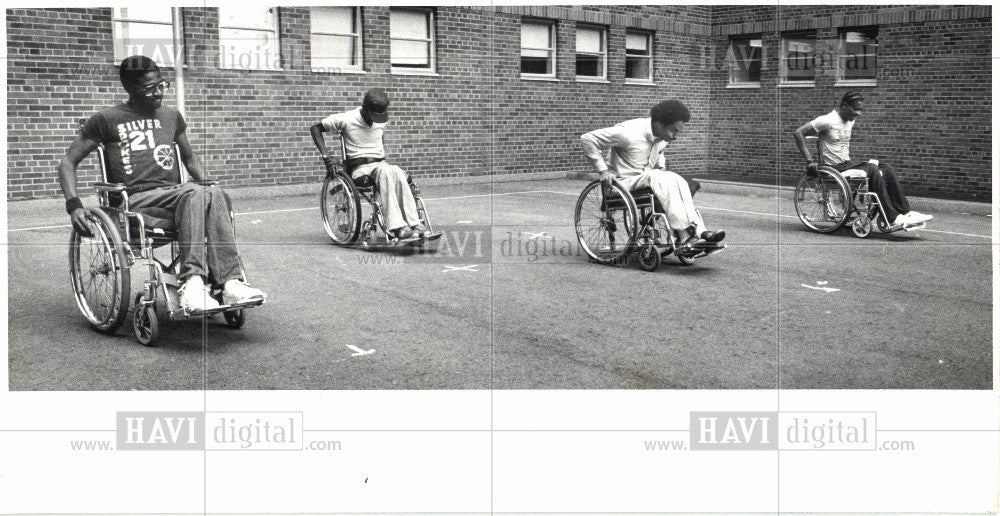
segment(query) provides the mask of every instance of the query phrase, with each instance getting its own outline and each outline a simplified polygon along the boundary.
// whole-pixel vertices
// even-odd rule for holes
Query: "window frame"
[[[410,75],[429,75],[433,76],[437,75],[437,57],[436,40],[437,36],[436,25],[436,13],[434,8],[415,7],[403,6],[390,6],[389,23],[389,61],[391,74]],[[406,38],[392,37],[391,32],[392,11],[404,11],[421,13],[427,16],[428,30],[428,38]],[[397,66],[392,63],[392,43],[394,40],[401,41],[418,41],[428,43],[429,52],[428,59],[428,68],[404,66]]]
[[[879,28],[876,24],[866,26],[858,26],[842,27],[838,29],[838,45],[837,65],[835,86],[876,86],[878,75],[878,36]],[[863,34],[867,37],[872,37],[867,32],[874,32],[874,52],[870,54],[850,54],[850,56],[858,55],[873,56],[875,63],[875,73],[873,78],[845,78],[844,76],[846,69],[842,62],[849,56],[846,52],[846,37],[849,32],[858,32]]]
[[[310,6],[310,71],[314,73],[364,73],[364,53],[363,49],[364,31],[361,6],[316,6]],[[337,67],[329,68],[316,66],[315,61],[313,37],[318,36],[353,37],[355,42],[353,59],[357,64],[344,67]],[[329,8],[346,7],[352,9],[353,21],[356,33],[344,33],[316,31],[313,26],[313,10],[317,8]]]
[[[174,62],[170,63],[154,59],[158,66],[166,68],[174,68],[178,63],[182,68],[186,66],[186,55],[184,42],[182,40],[180,51],[173,47],[173,41],[172,37],[175,24],[180,24],[180,34],[184,34],[183,18],[174,21],[172,6],[165,7],[170,15],[171,21],[167,22],[137,18],[121,18],[117,14],[119,7],[111,8],[111,18],[114,61],[118,63],[133,54],[125,52],[129,45],[125,37],[118,33],[118,24],[128,25],[135,24],[168,26],[171,30],[171,39],[170,46],[173,50]],[[122,41],[121,47],[116,43]]]
[[[525,24],[544,26],[548,29],[549,39],[551,46],[546,48],[524,47],[523,40],[519,42],[519,70],[521,79],[536,80],[552,80],[557,79],[558,69],[558,35],[557,22],[553,20],[536,18],[524,17],[521,21],[519,38],[523,38],[523,28]],[[540,74],[521,71],[521,65],[524,57],[523,50],[541,50],[549,53],[548,59],[551,60],[551,73]]]
[[[728,77],[727,88],[760,88],[763,76],[763,71],[765,58],[764,51],[764,42],[762,34],[742,34],[729,36],[729,43],[727,48],[726,63],[728,71]],[[753,48],[752,41],[760,41],[761,54],[759,59],[760,65],[759,75],[757,80],[737,80],[734,73],[736,64],[738,58],[734,49],[736,45],[742,42],[746,42],[748,48]],[[747,68],[749,75],[749,65]]]
[[[576,27],[576,38],[574,46],[574,77],[577,81],[584,82],[608,82],[608,29],[606,26],[586,24],[578,24]],[[597,76],[581,75],[577,74],[577,62],[580,55],[589,56],[597,55],[602,57],[602,74]],[[580,52],[577,47],[581,30],[597,30],[600,36],[601,52],[596,54],[591,52]]]
[[[779,72],[779,87],[815,87],[816,83],[817,73],[816,61],[818,38],[814,30],[806,32],[792,32],[782,33],[780,39]],[[803,79],[798,79],[788,80],[788,74],[787,59],[788,47],[790,40],[803,40],[806,39],[811,40],[813,49],[811,61],[812,65],[812,78],[807,80]]]
[[[640,29],[631,28],[627,28],[625,35],[625,82],[636,84],[650,84],[654,83],[654,47],[655,41],[654,36],[654,32]],[[645,58],[648,62],[648,78],[628,78],[627,63],[630,56],[633,58]],[[631,35],[640,35],[646,37],[647,47],[647,54],[643,56],[635,54],[629,54],[628,41],[628,36]]]
[[[264,29],[257,27],[223,25],[221,10],[227,7],[219,6],[218,8],[218,27],[219,49],[220,53],[219,58],[219,68],[224,70],[251,71],[281,71],[284,69],[282,61],[281,48],[280,25],[280,10],[278,6],[262,7],[273,11],[274,25],[273,29]],[[222,48],[223,42],[222,29],[243,30],[257,32],[272,32],[274,35],[274,47],[277,51],[276,60],[279,66],[275,67],[249,67],[225,66],[225,53]]]

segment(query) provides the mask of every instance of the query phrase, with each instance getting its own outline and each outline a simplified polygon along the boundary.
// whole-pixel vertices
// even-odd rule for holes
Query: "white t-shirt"
[[[844,121],[836,109],[813,120],[809,123],[818,133],[821,164],[834,165],[850,160],[849,153],[850,142],[852,129],[855,121]]]
[[[625,121],[614,126],[588,132],[581,136],[586,156],[601,170],[608,169],[615,170],[622,177],[640,174],[649,169],[658,168],[662,169],[666,166],[664,153],[667,143],[653,136],[650,117]],[[609,148],[611,152],[611,164],[606,163],[604,154]]]
[[[343,134],[347,156],[343,158],[385,158],[382,136],[387,123],[373,123],[370,127],[361,116],[361,107],[347,112],[330,115],[321,122],[328,132],[338,132]]]

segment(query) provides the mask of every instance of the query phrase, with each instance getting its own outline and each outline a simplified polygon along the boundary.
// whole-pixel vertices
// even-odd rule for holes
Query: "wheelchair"
[[[345,246],[353,244],[360,238],[362,248],[367,251],[372,251],[382,245],[395,246],[407,244],[416,246],[440,238],[440,233],[427,240],[417,240],[402,241],[390,235],[387,230],[379,196],[378,185],[371,175],[353,179],[347,165],[346,145],[342,135],[340,141],[342,159],[337,161],[333,170],[328,170],[320,194],[320,206],[324,227],[329,237],[334,243]],[[419,188],[413,181],[411,176],[407,173],[407,182],[413,195],[420,221],[428,231],[433,232],[433,228],[422,201]],[[362,198],[368,208],[362,210]]]
[[[81,313],[96,330],[112,335],[124,324],[129,309],[131,286],[131,268],[138,262],[144,262],[148,268],[148,277],[135,297],[132,329],[135,337],[142,345],[153,346],[160,328],[157,306],[158,297],[162,297],[170,320],[206,317],[222,312],[227,327],[238,329],[243,326],[246,318],[245,309],[263,304],[264,299],[223,306],[212,310],[188,312],[180,307],[177,276],[180,270],[179,244],[172,214],[169,210],[152,208],[134,212],[129,205],[129,196],[124,185],[108,182],[107,167],[103,146],[98,146],[98,151],[102,181],[95,184],[99,201],[98,208],[85,208],[93,233],[92,237],[85,236],[73,229],[70,238],[69,260],[72,286],[76,303]],[[188,177],[176,145],[172,146],[173,158],[178,160],[182,183]],[[154,251],[170,245],[170,261],[162,261]],[[214,286],[211,295],[221,303],[221,286]],[[240,267],[241,279],[247,279],[241,263]],[[214,185],[214,181],[199,181],[199,184]],[[206,284],[215,284],[210,277]],[[232,219],[231,202],[229,208]]]
[[[808,172],[801,177],[795,189],[793,201],[798,218],[807,228],[820,233],[831,233],[848,224],[854,235],[860,238],[869,237],[874,227],[883,233],[918,230],[926,227],[926,223],[902,226],[895,226],[887,219],[883,205],[877,193],[870,191],[867,171],[860,169],[851,169],[841,172],[828,165],[820,165],[814,173]],[[806,139],[817,139],[813,136]]]
[[[670,226],[665,212],[650,188],[646,187],[630,191],[614,179],[609,186],[596,179],[587,185],[578,198],[575,209],[574,223],[578,241],[582,248],[593,261],[603,264],[616,264],[624,262],[631,253],[638,253],[638,266],[647,271],[655,271],[661,264],[664,257],[673,254],[683,265],[690,265],[700,258],[721,251],[726,245],[706,243],[689,248],[679,246],[679,238]]]

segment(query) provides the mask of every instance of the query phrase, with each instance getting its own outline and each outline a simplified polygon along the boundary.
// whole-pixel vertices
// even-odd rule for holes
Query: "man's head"
[[[169,86],[169,82],[162,80],[159,68],[153,60],[145,56],[135,55],[124,59],[121,63],[119,72],[121,82],[125,90],[129,93],[130,101],[140,107],[151,109],[156,109],[160,107],[165,90]]]
[[[858,115],[862,113],[864,105],[864,98],[860,93],[852,91],[846,93],[842,98],[841,102],[838,108],[838,112],[843,120],[847,121],[854,120]]]
[[[365,93],[362,104],[362,115],[364,119],[370,123],[385,123],[388,119],[388,113],[389,99],[387,93],[381,88],[371,88]]]
[[[690,121],[691,116],[689,110],[681,102],[674,100],[667,100],[659,103],[652,107],[650,111],[651,124],[653,133],[656,138],[669,142],[674,140],[681,131],[686,123]]]

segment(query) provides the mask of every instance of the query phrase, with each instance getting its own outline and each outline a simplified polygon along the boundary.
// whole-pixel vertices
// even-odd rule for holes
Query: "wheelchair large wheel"
[[[104,333],[111,334],[118,330],[124,322],[128,314],[131,287],[129,265],[124,246],[117,225],[101,210],[90,208],[85,212],[94,232],[93,237],[83,236],[74,229],[71,233],[69,255],[71,279],[75,299],[81,313],[95,329]]]
[[[342,173],[338,173],[332,176],[327,176],[323,183],[321,194],[321,210],[325,229],[329,237],[337,244],[346,245],[353,243],[358,237],[361,219],[361,212],[360,197],[351,179]]]
[[[637,236],[637,210],[632,196],[618,182],[612,182],[611,186],[605,188],[600,181],[593,181],[585,187],[576,204],[574,220],[578,240],[581,246],[591,259],[604,264],[613,263],[620,260],[626,255]]]
[[[851,212],[852,204],[850,189],[846,181],[835,170],[822,168],[814,175],[807,174],[803,176],[796,187],[794,197],[794,203],[797,214],[802,223],[812,230],[821,233],[829,233],[835,231],[844,225]]]

